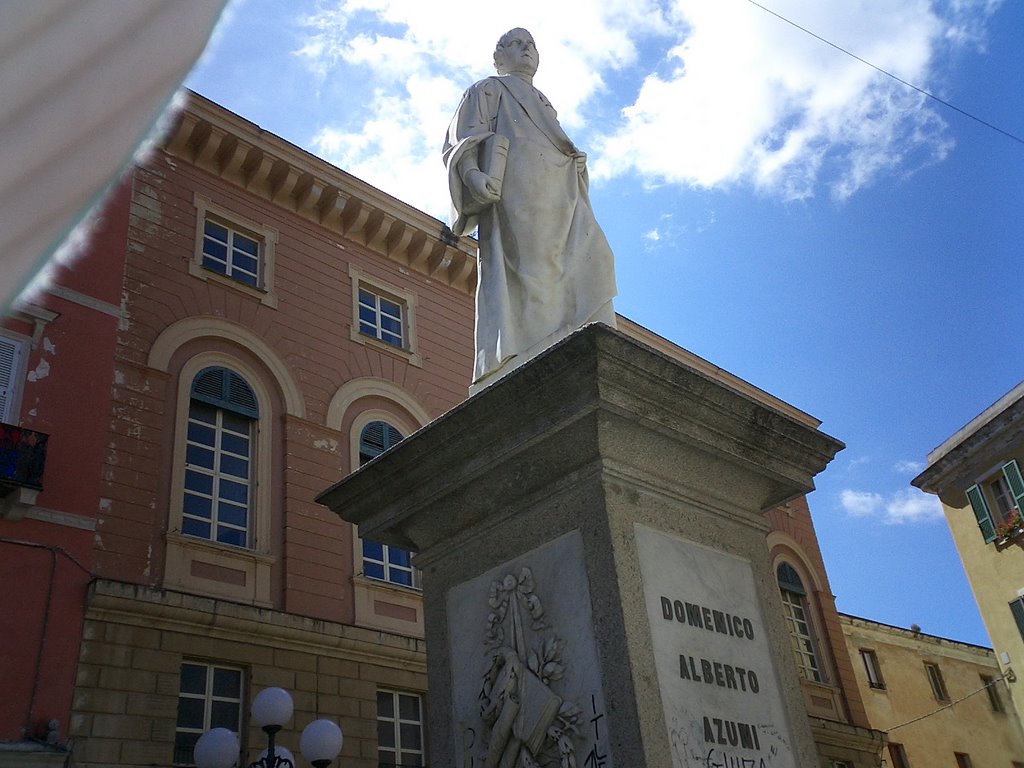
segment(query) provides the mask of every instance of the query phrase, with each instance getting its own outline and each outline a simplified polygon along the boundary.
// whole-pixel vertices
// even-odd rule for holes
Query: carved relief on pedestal
[[[577,768],[576,751],[581,715],[579,707],[558,694],[557,689],[566,672],[563,656],[566,642],[552,632],[541,601],[536,592],[531,568],[523,567],[517,575],[509,573],[491,583],[488,599],[490,610],[484,643],[490,661],[479,692],[480,715],[487,733],[484,768]]]

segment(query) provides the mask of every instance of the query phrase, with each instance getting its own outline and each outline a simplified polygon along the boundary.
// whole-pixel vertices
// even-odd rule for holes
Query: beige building
[[[939,496],[953,537],[995,652],[996,661],[1009,682],[1008,692],[1017,713],[1024,712],[1024,692],[1017,674],[1024,670],[1024,529],[1020,521],[1024,494],[1021,467],[1024,462],[1024,383],[1021,383],[952,436],[928,455],[928,468],[912,481],[915,486]]]
[[[1007,683],[991,649],[921,633],[919,629],[904,629],[840,613],[843,636],[856,671],[856,680],[872,727],[888,733],[884,764],[893,768],[931,768],[935,766],[1020,768],[1024,763],[1024,737],[1008,694]]]

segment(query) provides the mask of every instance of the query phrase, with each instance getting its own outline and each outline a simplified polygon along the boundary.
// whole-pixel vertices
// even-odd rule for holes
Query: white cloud
[[[542,64],[536,83],[558,107],[560,119],[567,128],[582,125],[582,105],[596,93],[606,88],[602,74],[633,62],[637,56],[635,36],[646,30],[664,31],[667,25],[654,0],[582,0],[569,4],[554,4],[540,0],[530,0],[489,8],[486,17],[464,22],[465,8],[447,0],[425,3],[414,0],[337,0],[302,21],[307,35],[295,53],[323,83],[339,79],[351,87],[347,96],[372,82],[372,92],[358,110],[328,118],[312,138],[312,148],[330,161],[434,215],[446,216],[448,203],[440,150],[443,136],[463,90],[478,79],[493,74],[492,55],[498,37],[513,26],[527,26],[537,39]]]
[[[903,488],[886,497],[879,493],[847,489],[840,492],[840,504],[849,515],[855,517],[877,517],[885,524],[894,525],[927,522],[943,519],[944,515],[941,505],[937,497],[925,493],[915,488]]]
[[[312,139],[313,150],[322,157],[358,177],[435,216],[446,218],[448,202],[445,176],[440,156],[440,145],[450,117],[445,105],[457,101],[460,94],[447,79],[411,76],[406,84],[404,97],[382,89],[374,91],[365,111],[372,116],[356,127],[350,129],[328,126],[321,128]]]
[[[875,514],[883,507],[884,499],[879,493],[857,491],[846,489],[840,493],[840,502],[845,511],[853,517],[867,517]]]
[[[926,522],[944,519],[944,514],[938,497],[925,493],[915,488],[907,488],[899,491],[887,502],[885,509],[885,522],[893,524],[910,524],[918,522]]]
[[[928,99],[745,1],[691,2],[684,0],[581,0],[563,4],[532,0],[497,5],[468,21],[463,6],[450,0],[333,0],[305,20],[306,37],[296,53],[322,81],[376,92],[357,109],[328,118],[317,135],[318,147],[334,147],[329,158],[386,189],[435,213],[443,206],[443,182],[426,179],[441,176],[438,145],[463,88],[492,72],[491,56],[497,36],[513,26],[526,26],[536,37],[542,60],[536,83],[558,108],[561,122],[589,153],[594,181],[636,173],[646,185],[668,184],[708,187],[746,186],[789,200],[810,197],[825,187],[836,199],[846,199],[886,174],[902,175],[943,159],[953,146],[937,106]],[[862,2],[773,0],[771,9],[921,88],[934,86],[936,64],[950,48],[983,45],[985,22],[1001,0],[866,0]]]
[[[900,474],[917,474],[921,472],[925,466],[923,462],[910,460],[899,460],[893,466],[893,471]]]
[[[925,97],[752,5],[740,2],[681,4],[680,10],[691,32],[668,52],[669,70],[647,75],[635,101],[623,109],[623,124],[600,140],[601,162],[595,165],[595,178],[617,175],[631,170],[658,181],[704,187],[743,183],[788,200],[812,196],[824,182],[834,197],[844,200],[888,170],[913,168],[943,159],[952,147],[943,122]],[[909,82],[927,87],[937,47],[943,40],[944,25],[925,0],[869,0],[858,4],[777,0],[771,8]]]
[[[859,468],[867,465],[872,462],[872,458],[866,455],[862,455],[857,457],[848,459],[843,467],[845,475],[853,472]]]

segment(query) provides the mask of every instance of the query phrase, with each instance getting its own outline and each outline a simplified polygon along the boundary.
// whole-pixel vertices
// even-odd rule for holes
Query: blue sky
[[[489,73],[494,42],[508,27],[524,26],[534,34],[542,60],[535,84],[551,98],[569,135],[590,155],[592,204],[615,252],[619,290],[615,309],[644,326],[821,419],[822,429],[848,445],[822,475],[809,499],[839,610],[976,644],[988,642],[937,500],[910,487],[928,452],[1024,378],[1019,270],[1023,235],[1024,145],[929,99],[744,0],[580,0],[562,4],[532,0],[492,6],[468,18],[469,5],[441,0],[243,0],[229,5],[209,48],[185,84],[214,101],[439,218],[446,218],[447,200],[439,146],[463,88]],[[817,0],[763,0],[761,5],[866,60],[1016,136],[1024,135],[1024,81],[1019,43],[1024,37],[1024,4],[1008,0]]]

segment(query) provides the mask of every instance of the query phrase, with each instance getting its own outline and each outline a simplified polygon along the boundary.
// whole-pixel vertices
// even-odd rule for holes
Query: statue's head
[[[522,28],[515,28],[503,34],[497,43],[494,55],[494,64],[498,74],[502,75],[515,73],[528,75],[531,79],[536,72],[539,64],[539,56],[532,35],[526,30]]]

